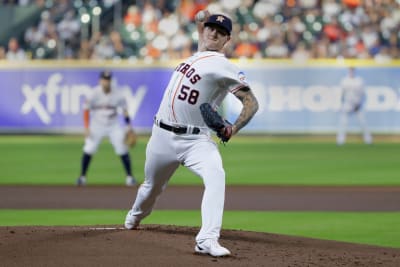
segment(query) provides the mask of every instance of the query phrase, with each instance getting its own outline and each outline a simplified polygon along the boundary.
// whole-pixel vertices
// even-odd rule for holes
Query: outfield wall
[[[368,123],[372,132],[376,133],[393,134],[400,133],[400,60],[389,64],[377,64],[371,61],[354,61],[322,60],[311,61],[306,64],[299,64],[288,60],[240,61],[236,62],[244,72],[260,103],[259,111],[249,125],[242,131],[249,133],[334,133],[336,129],[340,99],[338,83],[346,73],[346,67],[350,65],[356,66],[360,75],[364,78],[367,92],[365,109]],[[108,62],[54,61],[38,62],[34,61],[21,64],[0,62],[0,76],[2,95],[0,99],[0,132],[78,133],[82,131],[82,100],[98,83],[98,73],[105,68],[111,69],[114,73],[116,87],[124,92],[128,99],[129,109],[134,125],[139,132],[146,133],[150,131],[155,113],[170,75],[178,62],[171,62],[164,64],[158,64],[131,62]],[[242,105],[233,97],[229,97],[224,104],[225,114],[230,121],[234,121]],[[359,131],[356,120],[350,120],[350,131]]]

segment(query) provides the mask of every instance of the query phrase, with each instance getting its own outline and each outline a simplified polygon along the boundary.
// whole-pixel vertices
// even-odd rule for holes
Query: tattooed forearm
[[[235,134],[249,122],[258,110],[258,102],[251,90],[249,88],[245,88],[245,90],[240,90],[235,93],[235,96],[242,102],[243,106],[242,110],[240,114],[235,122],[233,126],[233,133]]]

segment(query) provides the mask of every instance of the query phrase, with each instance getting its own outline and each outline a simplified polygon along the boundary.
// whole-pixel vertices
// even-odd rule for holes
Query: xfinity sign
[[[62,84],[63,79],[63,75],[59,73],[55,73],[50,76],[46,84],[40,84],[36,86],[32,86],[28,84],[23,84],[21,89],[24,99],[20,111],[23,116],[30,113],[35,113],[44,124],[50,124],[52,121],[52,114],[59,112],[64,115],[75,115],[81,112],[81,107],[82,99],[88,96],[94,88],[86,84],[69,84],[71,85]],[[117,90],[122,90],[126,96],[128,104],[130,117],[134,118],[140,105],[141,105],[144,97],[147,91],[146,86],[139,86],[137,90],[133,94],[133,89],[127,85],[119,85],[115,79],[113,88]]]

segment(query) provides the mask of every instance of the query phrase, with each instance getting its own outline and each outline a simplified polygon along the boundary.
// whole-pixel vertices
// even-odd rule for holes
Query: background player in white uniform
[[[200,230],[196,237],[195,252],[209,254],[213,256],[223,256],[231,254],[229,250],[221,246],[218,241],[222,224],[225,193],[225,173],[217,144],[211,139],[210,130],[204,122],[199,107],[203,103],[210,103],[214,108],[218,108],[221,102],[228,93],[234,94],[243,104],[242,110],[232,127],[232,134],[235,134],[250,121],[258,109],[258,103],[245,80],[243,73],[226,58],[222,52],[225,45],[230,39],[230,35],[232,28],[231,20],[223,15],[211,15],[207,12],[205,17],[206,23],[198,21],[199,39],[199,51],[176,67],[164,94],[161,104],[155,118],[151,137],[146,148],[145,180],[139,189],[133,206],[126,216],[125,225],[126,229],[136,229],[142,219],[150,214],[157,198],[167,185],[169,180],[179,165],[183,165],[202,178],[205,188],[201,205],[202,225]]]
[[[341,82],[342,98],[342,106],[339,121],[339,126],[337,136],[337,145],[343,145],[346,140],[346,131],[348,120],[351,115],[356,115],[363,132],[363,139],[366,144],[372,144],[372,137],[367,127],[367,126],[363,110],[363,106],[365,99],[365,91],[363,81],[363,79],[355,74],[355,70],[353,67],[349,67],[347,76],[343,78]]]
[[[100,143],[104,137],[108,136],[116,154],[120,156],[126,175],[126,185],[131,186],[136,184],[136,180],[132,174],[131,163],[128,146],[124,142],[124,138],[127,131],[131,128],[130,119],[127,109],[127,103],[125,98],[120,91],[113,89],[111,85],[112,74],[108,71],[103,71],[100,75],[100,84],[96,87],[91,96],[86,99],[84,105],[84,115],[85,141],[81,163],[81,173],[76,182],[79,185],[85,185],[87,181],[87,173],[92,157],[96,152]],[[122,111],[126,126],[124,127],[119,123],[118,113]]]

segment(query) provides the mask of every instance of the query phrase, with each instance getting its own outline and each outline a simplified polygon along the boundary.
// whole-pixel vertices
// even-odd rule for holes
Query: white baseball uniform
[[[158,111],[155,118],[151,136],[146,149],[145,176],[145,181],[139,188],[136,199],[131,211],[138,222],[151,213],[153,207],[158,196],[165,188],[170,178],[178,167],[182,165],[188,168],[195,174],[202,178],[205,188],[201,206],[202,224],[200,231],[196,237],[196,241],[219,238],[222,222],[225,193],[225,173],[217,144],[211,139],[210,132],[201,115],[199,107],[202,103],[210,103],[214,108],[218,108],[225,96],[229,93],[233,93],[242,88],[248,86],[243,73],[222,54],[217,52],[206,51],[197,53],[176,67],[171,79],[166,89]]]
[[[341,83],[342,95],[342,107],[339,124],[339,127],[337,135],[337,144],[340,145],[344,144],[346,140],[346,129],[348,122],[348,117],[354,113],[356,115],[362,129],[364,142],[368,144],[372,143],[372,136],[368,130],[362,106],[365,98],[365,94],[363,81],[361,77],[357,76],[351,76],[349,75],[342,79]]]
[[[124,138],[126,129],[122,127],[118,118],[118,114],[124,109],[127,109],[127,104],[125,98],[120,91],[112,89],[107,95],[102,89],[101,86],[97,86],[92,93],[86,100],[84,105],[84,109],[90,109],[90,123],[89,127],[90,131],[90,136],[86,137],[84,148],[83,147],[84,152],[91,155],[95,153],[100,143],[105,136],[109,137],[110,141],[114,148],[116,155],[122,155],[128,153],[128,148],[124,143]]]

